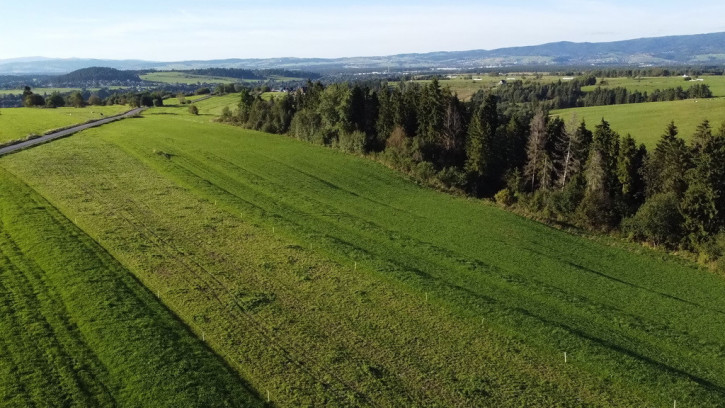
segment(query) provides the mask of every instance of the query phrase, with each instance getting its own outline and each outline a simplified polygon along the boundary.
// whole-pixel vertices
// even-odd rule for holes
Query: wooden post
[[[566,364],[567,362],[567,354],[568,353],[564,352],[564,360]]]
[[[357,268],[357,262],[355,262],[354,265],[354,270],[358,269]]]

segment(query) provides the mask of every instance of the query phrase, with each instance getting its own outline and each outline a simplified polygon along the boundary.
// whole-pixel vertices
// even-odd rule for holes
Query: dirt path
[[[0,156],[1,156],[32,147],[52,141],[61,138],[69,136],[80,131],[99,126],[119,120],[135,116],[147,108],[143,107],[141,108],[137,108],[121,114],[109,117],[92,122],[87,123],[44,135],[40,137],[25,141],[20,142],[0,148]]]

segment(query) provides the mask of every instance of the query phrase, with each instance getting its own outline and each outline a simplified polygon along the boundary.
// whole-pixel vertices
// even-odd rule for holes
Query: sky
[[[557,41],[598,42],[667,35],[693,34],[725,31],[725,2],[705,0],[696,2],[611,0],[591,1],[556,0],[520,1],[359,0],[341,1],[319,0],[308,1],[296,0],[118,0],[114,1],[0,0],[0,59],[36,56],[63,58],[137,59],[160,61],[198,60],[233,58],[319,57],[325,58],[498,48],[539,44]]]

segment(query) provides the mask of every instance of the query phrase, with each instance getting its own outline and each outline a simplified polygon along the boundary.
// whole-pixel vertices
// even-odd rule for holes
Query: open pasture
[[[563,78],[559,76],[543,75],[538,79],[534,74],[526,73],[512,73],[495,76],[496,75],[460,74],[452,74],[450,78],[444,78],[439,80],[440,86],[449,88],[451,92],[457,94],[460,99],[465,101],[470,100],[475,93],[480,90],[488,90],[499,86],[500,81],[534,81],[544,83],[548,83],[555,82]],[[419,83],[423,85],[430,83],[430,80],[415,80],[411,82]],[[397,84],[393,81],[392,85]]]
[[[698,77],[704,81],[685,81],[681,76],[659,77],[641,77],[633,78],[627,77],[605,78],[597,78],[597,85],[583,87],[582,91],[592,91],[598,86],[605,88],[624,87],[631,91],[647,92],[649,94],[658,89],[661,90],[672,88],[681,87],[686,90],[693,85],[698,84],[705,84],[709,86],[712,92],[714,97],[725,97],[725,76],[718,76],[707,75]],[[606,84],[599,84],[603,80]]]
[[[240,129],[186,114],[184,108],[147,111],[142,119],[123,121],[1,159],[0,166],[37,190],[133,273],[235,369],[262,395],[267,391],[278,406],[323,405],[386,406],[672,406],[716,407],[725,404],[725,283],[722,278],[666,255],[633,245],[574,236],[519,217],[479,201],[453,197],[419,187],[393,171],[371,161],[283,137]]]
[[[130,110],[129,106],[116,105],[112,106],[92,106],[81,108],[75,108],[67,107],[50,109],[42,108],[9,108],[0,110],[0,144],[24,139],[33,134],[41,135],[55,129],[67,127],[72,125],[81,124],[91,120],[95,120],[114,115]]]
[[[608,121],[613,129],[623,135],[629,133],[639,142],[644,144],[649,148],[654,148],[670,121],[674,121],[679,130],[679,135],[686,140],[690,139],[696,128],[705,119],[709,120],[713,128],[717,129],[725,120],[725,98],[714,98],[694,100],[616,105],[576,108],[552,111],[551,114],[561,116],[567,123],[575,114],[578,122],[585,121],[589,129],[593,130],[595,125],[599,124],[603,118]]]
[[[193,407],[229,406],[262,406],[260,400],[244,386],[243,382],[151,293],[101,247],[68,218],[17,178],[0,168],[0,317],[0,405],[4,407],[94,406],[101,407],[124,406]]]
[[[174,71],[158,71],[140,75],[140,78],[145,81],[154,82],[173,84],[185,84],[190,85],[206,83],[207,84],[224,84],[240,82],[242,81],[234,78],[199,75],[197,75]]]

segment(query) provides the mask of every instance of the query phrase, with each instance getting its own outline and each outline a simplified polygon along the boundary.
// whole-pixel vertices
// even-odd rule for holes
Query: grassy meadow
[[[188,73],[173,71],[158,71],[140,75],[140,78],[145,81],[154,82],[173,84],[184,84],[191,85],[203,83],[212,84],[222,84],[235,83],[241,81],[234,78],[210,76],[189,74]]]
[[[516,81],[532,81],[544,83],[548,83],[555,82],[562,79],[560,76],[544,75],[540,78],[536,78],[533,74],[514,73],[512,74],[505,74],[500,76],[484,75],[472,75],[470,79],[463,79],[467,74],[462,74],[454,75],[452,79],[439,79],[440,86],[449,88],[451,92],[457,94],[461,100],[468,101],[478,90],[487,90],[492,89],[498,86],[501,80]],[[415,80],[411,82],[419,83],[423,85],[430,83],[430,80]]]
[[[0,144],[24,139],[33,134],[42,135],[52,130],[86,122],[118,114],[130,110],[129,106],[114,105],[116,106],[92,106],[81,108],[64,107],[51,109],[37,108],[9,108],[0,110]]]
[[[0,331],[0,405],[4,407],[89,406],[158,406],[177,407],[262,406],[260,400],[246,388],[237,376],[169,311],[103,248],[76,226],[73,222],[21,181],[0,168]]]
[[[205,115],[213,117],[217,117],[221,114],[223,109],[227,107],[233,111],[238,107],[240,100],[240,93],[233,93],[208,99],[194,103],[198,108],[201,115]]]
[[[725,282],[721,277],[661,253],[606,239],[590,239],[559,231],[472,199],[457,198],[417,186],[394,171],[372,161],[282,137],[209,122],[209,115],[189,116],[185,107],[148,110],[140,119],[121,121],[0,159],[0,167],[42,195],[140,280],[258,392],[279,406],[491,406],[591,407],[670,406],[717,407],[725,405]],[[210,114],[235,101],[232,95],[199,102],[200,111]]]
[[[649,77],[633,78],[627,77],[605,78],[597,78],[597,85],[583,87],[582,91],[592,91],[598,86],[605,88],[624,87],[631,91],[647,92],[649,94],[658,89],[663,90],[663,89],[681,87],[686,90],[691,86],[695,84],[705,84],[709,86],[712,92],[714,97],[725,97],[725,76],[719,76],[706,75],[698,77],[704,81],[685,81],[681,76],[659,77]],[[605,84],[598,84],[602,80],[606,82]]]
[[[629,133],[639,142],[644,144],[649,148],[654,148],[670,121],[674,121],[679,130],[680,136],[686,140],[690,139],[696,128],[705,119],[709,120],[712,127],[717,129],[725,119],[725,98],[713,98],[711,99],[687,100],[678,101],[615,105],[578,108],[551,111],[551,115],[557,115],[568,121],[575,115],[578,122],[584,120],[591,130],[604,119],[609,122],[613,129],[623,135]]]

